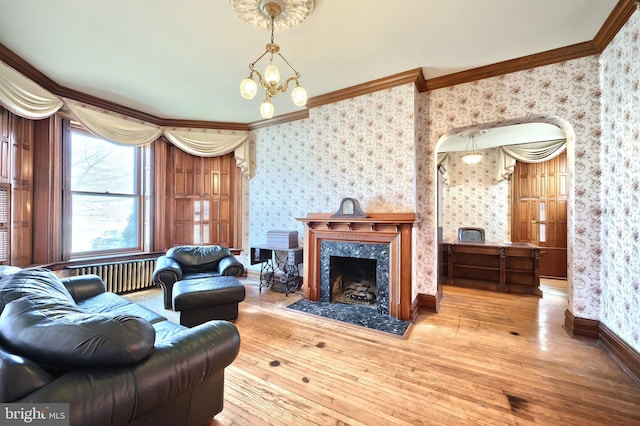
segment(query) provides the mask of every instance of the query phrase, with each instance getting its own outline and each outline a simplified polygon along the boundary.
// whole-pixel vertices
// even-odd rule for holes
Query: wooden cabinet
[[[529,294],[541,296],[542,292],[539,287],[539,266],[540,248],[532,244],[522,243],[461,242],[457,241],[443,241],[440,245],[440,253],[442,277],[443,283],[448,284],[506,292]]]

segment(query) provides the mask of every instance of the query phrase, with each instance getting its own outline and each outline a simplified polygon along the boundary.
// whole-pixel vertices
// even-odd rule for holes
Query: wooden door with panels
[[[540,276],[565,279],[567,278],[567,172],[566,151],[558,156],[544,163],[527,163],[517,162],[514,171],[512,179],[512,226],[511,233],[513,242],[523,242],[535,244],[541,247],[540,262]]]

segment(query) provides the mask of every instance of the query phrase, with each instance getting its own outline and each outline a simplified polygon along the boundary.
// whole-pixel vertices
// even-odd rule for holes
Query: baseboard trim
[[[599,333],[599,321],[576,317],[567,309],[565,312],[565,321],[563,327],[571,337],[593,341],[597,341]]]
[[[601,323],[599,325],[599,342],[607,351],[609,355],[632,379],[640,387],[640,353],[629,345],[615,333],[605,325]]]
[[[439,311],[440,306],[440,302],[442,297],[440,293],[436,295],[429,295],[420,293],[417,297],[414,302],[416,304],[416,308],[426,310],[435,313]]]
[[[565,310],[565,322],[563,327],[571,337],[597,342],[603,349],[636,384],[640,387],[640,353],[628,344],[615,333],[600,321],[575,317],[569,310]]]

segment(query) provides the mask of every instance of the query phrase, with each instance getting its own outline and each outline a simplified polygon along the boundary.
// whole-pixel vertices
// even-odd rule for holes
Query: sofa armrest
[[[221,259],[218,266],[218,269],[221,275],[238,277],[244,274],[244,265],[240,262],[232,255],[230,255]]]
[[[82,275],[63,278],[60,279],[73,298],[76,302],[90,298],[105,292],[106,290],[104,282],[98,275],[88,274],[86,275]]]
[[[50,375],[37,364],[29,359],[21,356],[10,353],[0,346],[0,376],[2,379],[0,382],[0,401],[5,402],[11,402],[23,397],[37,389],[43,387],[55,379]]]
[[[179,263],[173,259],[163,255],[157,259],[155,268],[152,277],[153,282],[158,285],[171,286],[182,278],[183,274],[182,269]]]
[[[16,402],[65,402],[70,404],[70,417],[74,425],[97,425],[128,424],[134,419],[145,415],[197,386],[212,376],[223,371],[238,356],[240,345],[240,337],[235,325],[226,321],[211,321],[189,329],[178,330],[156,343],[156,347],[151,355],[144,360],[135,364],[113,368],[80,369],[69,372]],[[208,389],[206,393],[220,393],[223,389]]]

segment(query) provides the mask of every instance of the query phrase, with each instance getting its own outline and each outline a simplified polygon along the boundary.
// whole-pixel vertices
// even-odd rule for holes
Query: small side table
[[[250,259],[251,265],[261,263],[259,292],[264,287],[272,289],[279,284],[283,285],[285,294],[287,297],[289,292],[299,289],[300,285],[300,280],[299,265],[303,263],[303,248],[299,247],[289,249],[265,245],[261,245],[250,248]],[[282,272],[281,277],[275,277],[278,271]]]

